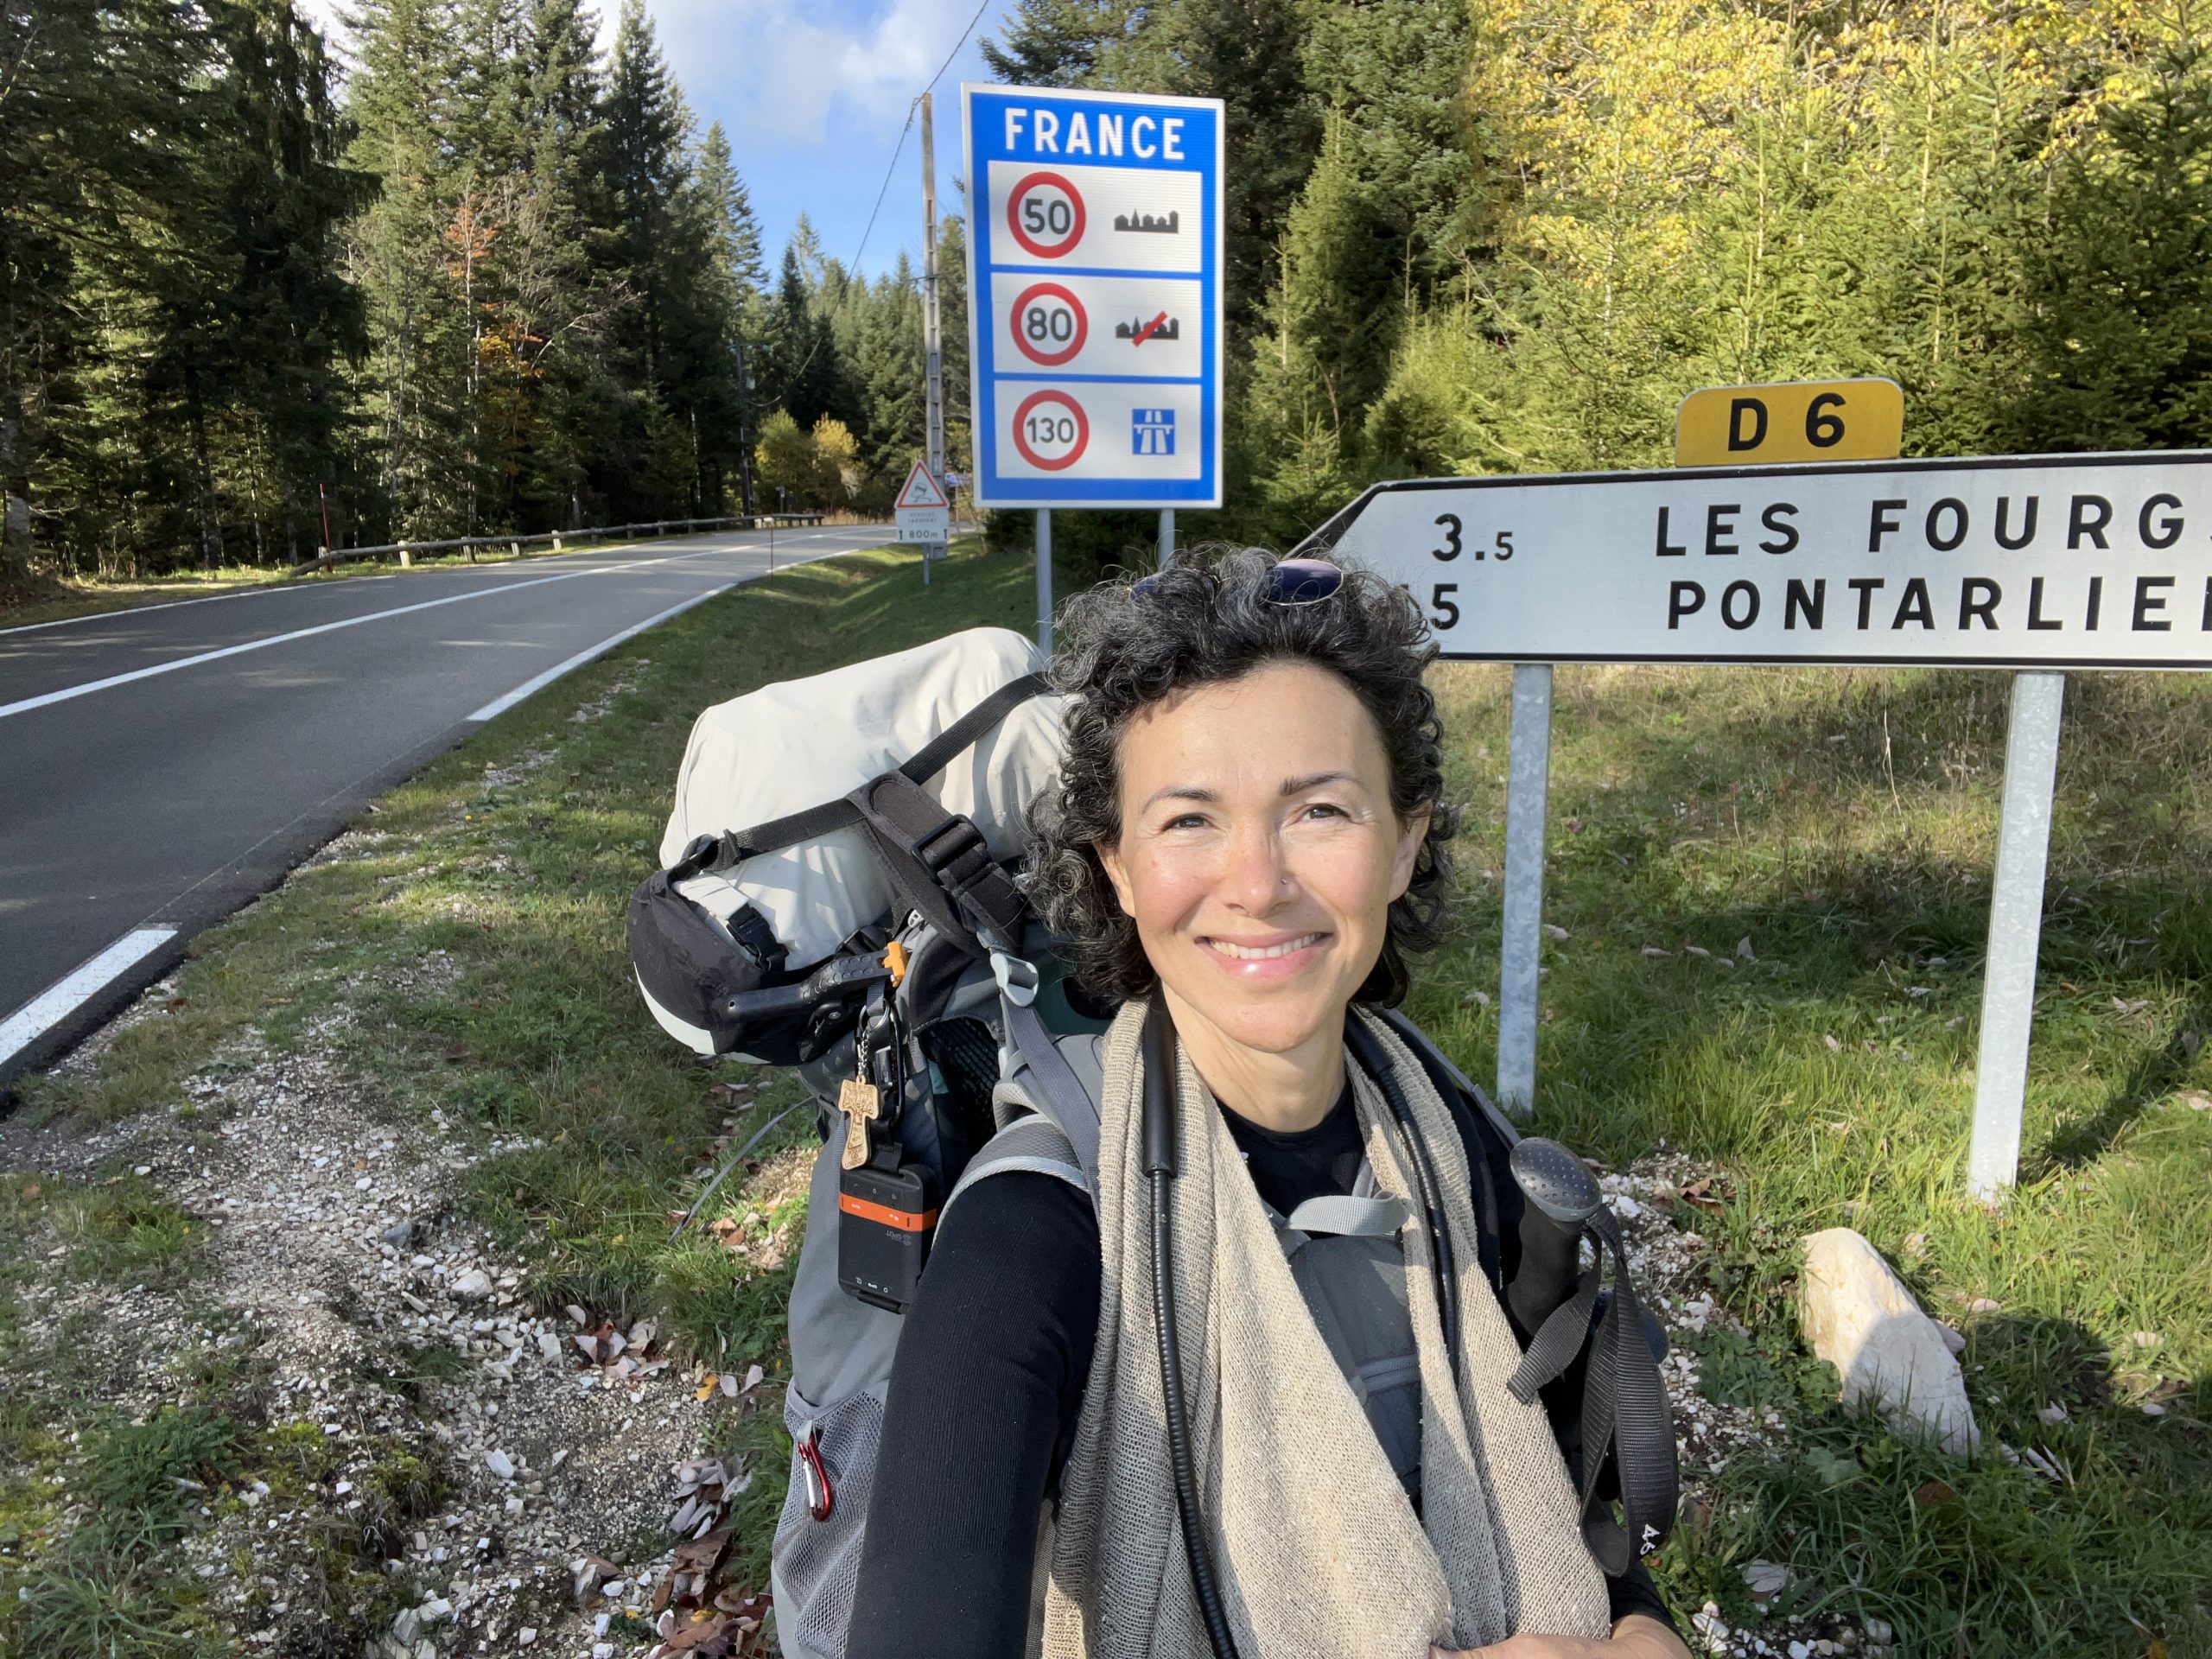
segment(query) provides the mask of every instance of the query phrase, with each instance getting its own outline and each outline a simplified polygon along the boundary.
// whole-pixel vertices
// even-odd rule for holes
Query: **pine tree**
[[[1077,86],[1094,84],[1091,78],[1111,45],[1123,39],[1145,10],[1141,0],[1020,0],[1013,26],[1006,30],[1003,44],[987,36],[979,42],[982,56],[1000,81],[1025,86]]]
[[[317,499],[339,467],[345,417],[337,378],[341,361],[357,359],[367,344],[360,296],[342,276],[342,226],[369,198],[373,181],[343,166],[346,131],[334,101],[334,72],[318,33],[299,16],[291,0],[234,0],[213,12],[224,60],[218,89],[221,124],[209,134],[216,188],[213,203],[219,245],[236,253],[227,290],[214,298],[213,410],[218,458],[211,464],[239,504],[256,563],[308,557],[321,539]]]
[[[362,388],[364,414],[373,425],[378,451],[378,478],[394,538],[430,538],[460,533],[469,495],[469,381],[473,361],[471,321],[461,296],[447,236],[455,227],[453,113],[462,57],[452,0],[369,0],[361,12],[348,18],[359,60],[347,107],[356,130],[349,159],[380,180],[380,193],[354,227],[352,270],[367,306],[373,345]]]
[[[2062,170],[2050,200],[2056,235],[2034,247],[2027,263],[2025,338],[2032,376],[2012,415],[2013,440],[2024,448],[2122,449],[2199,447],[2212,440],[2212,55],[2184,38],[2170,45],[2146,92],[2106,112],[2101,141],[2074,156]]]
[[[722,124],[715,120],[709,128],[694,170],[695,183],[709,215],[717,264],[723,279],[741,302],[767,288],[760,227],[750,202],[749,193],[737,168]]]
[[[145,391],[130,366],[162,326],[149,289],[172,262],[203,281],[208,250],[193,219],[206,203],[197,137],[207,98],[197,79],[211,48],[203,18],[148,0],[0,0],[10,58],[0,103],[0,587],[28,582],[35,523],[42,519],[72,548],[130,542],[135,558],[144,540],[116,533],[156,490],[143,461],[143,432],[125,439],[114,423],[134,419]],[[92,407],[112,391],[123,402]]]
[[[514,521],[533,528],[582,524],[588,462],[599,448],[594,433],[607,401],[600,359],[623,291],[593,259],[592,230],[604,218],[595,162],[601,123],[594,16],[579,0],[532,0],[520,76],[529,151],[518,200],[506,272],[512,298],[505,335],[513,364],[494,416],[510,444],[512,472],[508,482]]]

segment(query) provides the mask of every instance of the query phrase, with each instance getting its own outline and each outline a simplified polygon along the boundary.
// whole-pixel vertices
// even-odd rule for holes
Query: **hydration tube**
[[[1191,1442],[1174,1306],[1170,1187],[1178,1173],[1175,1141],[1176,1082],[1174,1033],[1163,994],[1155,988],[1143,1029],[1142,1166],[1149,1186],[1152,1224],[1154,1313],[1160,1360],[1171,1467],[1179,1517],[1198,1604],[1216,1659],[1237,1659],[1204,1535]]]

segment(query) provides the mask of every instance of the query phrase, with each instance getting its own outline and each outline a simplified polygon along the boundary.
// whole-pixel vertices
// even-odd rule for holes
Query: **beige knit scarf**
[[[1461,1137],[1421,1067],[1382,1020],[1355,1008],[1386,1056],[1435,1160],[1461,1281],[1463,1380],[1452,1388],[1430,1274],[1427,1236],[1417,1219],[1405,1227],[1406,1265],[1423,1384],[1422,1513],[1417,1517],[1312,1318],[1221,1114],[1186,1054],[1179,1059],[1179,1176],[1173,1183],[1174,1291],[1201,1506],[1229,1624],[1242,1659],[1427,1659],[1431,1643],[1468,1649],[1525,1632],[1600,1637],[1609,1631],[1607,1590],[1579,1533],[1576,1498],[1541,1404],[1522,1407],[1506,1389],[1520,1350],[1478,1271],[1471,1188]],[[1149,1195],[1140,1158],[1144,1001],[1122,1007],[1105,1039],[1098,1210],[1103,1249],[1102,1313],[1095,1357],[1064,1484],[1044,1608],[1046,1659],[1199,1659],[1210,1650],[1191,1581],[1173,1497],[1153,1306]],[[1415,1191],[1400,1135],[1380,1089],[1352,1063],[1356,1109],[1380,1191],[1402,1198]]]

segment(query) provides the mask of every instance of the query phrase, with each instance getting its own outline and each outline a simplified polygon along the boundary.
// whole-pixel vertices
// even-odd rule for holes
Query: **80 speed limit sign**
[[[1014,337],[1019,350],[1033,362],[1049,368],[1066,364],[1082,350],[1089,334],[1084,305],[1066,286],[1054,283],[1039,283],[1027,288],[1015,302]]]

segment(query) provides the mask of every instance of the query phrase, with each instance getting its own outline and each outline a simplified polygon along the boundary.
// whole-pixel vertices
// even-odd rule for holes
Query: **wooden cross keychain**
[[[842,1169],[858,1169],[868,1163],[872,1154],[869,1125],[880,1118],[880,1089],[864,1077],[866,1061],[864,1052],[861,1061],[863,1076],[842,1082],[837,1109],[848,1117],[848,1134],[841,1160]]]
[[[869,1126],[881,1119],[880,1090],[868,1079],[868,1046],[861,1039],[868,1020],[864,1018],[855,1034],[858,1064],[856,1078],[845,1080],[841,1086],[837,1109],[848,1117],[847,1141],[840,1160],[845,1170],[859,1169],[868,1162],[873,1154]],[[887,948],[884,960],[895,991],[905,973],[908,960],[904,947],[895,939]],[[894,1013],[891,1017],[891,1030],[896,1042],[898,1031]]]

